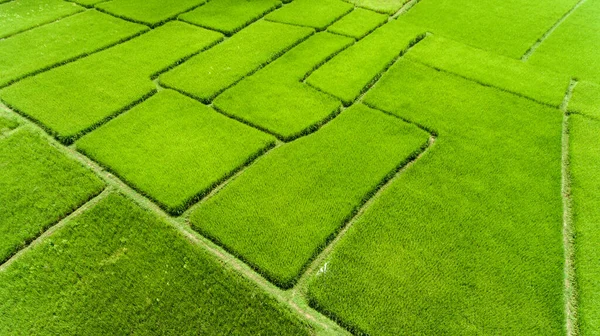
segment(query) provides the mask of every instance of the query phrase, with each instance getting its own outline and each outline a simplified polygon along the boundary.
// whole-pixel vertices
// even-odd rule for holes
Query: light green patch
[[[349,106],[377,79],[379,75],[417,39],[425,35],[425,31],[419,28],[396,21],[392,21],[379,28],[365,38],[338,55],[314,72],[307,78],[307,83],[321,90],[341,99],[345,106]]]
[[[82,134],[153,93],[156,89],[150,78],[172,66],[181,60],[210,46],[221,40],[222,34],[180,22],[173,22],[164,25],[129,41],[69,64],[21,81],[0,91],[0,96],[4,102],[37,121],[64,143],[70,143]]]
[[[341,0],[295,0],[282,8],[266,16],[267,20],[295,25],[312,27],[318,30],[323,30],[328,26],[352,10],[354,6]]]
[[[180,14],[205,3],[207,0],[179,0],[175,1],[153,0],[112,0],[106,2],[98,3],[95,7],[103,11],[105,11],[116,16],[152,26],[156,26],[176,18]]]
[[[324,32],[312,36],[306,41],[295,47],[275,61],[217,97],[214,102],[215,107],[224,113],[266,130],[284,140],[291,140],[312,130],[337,113],[342,105],[339,101],[306,85],[301,82],[311,71],[338,52],[352,43],[352,39]]]
[[[577,83],[574,90],[568,106],[569,111],[586,115],[593,118],[600,118],[600,86],[594,83],[582,81]]]
[[[19,123],[14,119],[9,117],[5,117],[1,115],[0,116],[0,134],[1,136],[4,132],[12,130],[18,127]]]
[[[117,43],[127,38],[138,34],[147,29],[143,26],[127,22],[99,12],[91,10],[61,20],[17,35],[0,41],[0,88],[27,75],[55,66],[75,58],[83,56]]]
[[[525,64],[521,61],[498,55],[437,36],[429,36],[413,48],[405,57],[414,61],[423,63],[437,69],[453,73],[471,79],[480,83],[498,88],[527,97],[542,103],[557,107],[561,104],[570,82],[570,77]]]
[[[178,19],[207,28],[219,31],[229,36],[262,17],[262,16],[280,6],[281,2],[277,0],[214,0],[188,13],[182,14]]]
[[[388,16],[364,9],[356,8],[350,13],[330,26],[327,30],[330,32],[360,39],[362,38],[383,24],[388,20]]]
[[[0,333],[4,335],[147,335],[162,334],[185,335],[213,335],[225,332],[237,335],[308,335],[310,331],[307,326],[243,277],[225,268],[202,248],[192,244],[171,226],[120,195],[111,194],[81,215],[69,221],[65,226],[22,255],[0,273],[0,300],[2,307],[0,318]]]
[[[0,214],[0,263],[4,261],[51,226],[70,213],[101,191],[104,184],[88,170],[79,164],[69,159],[48,144],[44,139],[28,130],[19,130],[5,138],[0,138]]]
[[[236,34],[229,39],[209,50],[194,57],[180,66],[159,77],[161,85],[181,91],[207,103],[220,93],[248,75],[256,71],[294,46],[312,34],[313,29],[263,21],[259,21]]]
[[[275,149],[252,165],[215,195],[206,201],[192,213],[190,220],[193,228],[213,239],[244,260],[281,287],[288,288],[293,285],[306,265],[335,235],[386,178],[410,158],[427,142],[428,134],[413,126],[362,105],[358,105],[347,110],[317,132]]]
[[[59,19],[77,13],[85,9],[72,3],[60,0],[15,0],[0,4],[0,38],[4,38],[18,33]]]
[[[228,118],[192,99],[170,90],[164,90],[76,142],[77,149],[109,169],[157,202],[171,214],[179,214],[191,203],[199,199],[242,166],[273,145],[274,138]]]
[[[564,298],[561,178],[561,147],[562,113],[558,110],[406,60],[399,60],[365,97],[364,102],[437,131],[438,138],[428,151],[389,185],[347,232],[326,262],[326,268],[312,279],[309,289],[311,304],[359,333],[399,335],[469,335],[482,334],[505,335],[556,335],[564,333]]]

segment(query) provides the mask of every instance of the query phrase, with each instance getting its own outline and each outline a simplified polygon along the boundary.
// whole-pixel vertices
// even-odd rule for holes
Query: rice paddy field
[[[600,336],[600,0],[196,0],[0,0],[0,335],[545,335]]]

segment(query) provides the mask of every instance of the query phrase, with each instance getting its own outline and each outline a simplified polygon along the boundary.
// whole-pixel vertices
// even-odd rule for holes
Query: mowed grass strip
[[[222,264],[198,246],[192,244],[171,226],[119,194],[110,194],[81,215],[69,221],[62,228],[33,247],[0,272],[0,299],[2,310],[0,317],[0,333],[6,335],[98,335],[139,334],[214,335],[228,333],[239,335],[308,335],[310,328],[245,279],[224,268]]]
[[[257,20],[267,13],[281,6],[281,2],[277,0],[246,0],[242,1],[236,0],[214,0],[190,12],[180,15],[178,19],[203,27],[216,30],[230,36],[251,23]]]
[[[384,25],[354,45],[348,48],[311,74],[307,79],[307,83],[342,100],[345,106],[352,104],[391,63],[417,39],[421,38],[426,33],[423,29],[395,21],[393,21]]]
[[[547,3],[521,0],[507,0],[503,1],[485,0],[466,2],[459,0],[447,0],[443,1],[421,1],[398,19],[426,28],[430,32],[479,48],[519,60],[537,40],[541,37],[579,1],[577,0],[555,0],[550,7]]]
[[[434,130],[439,135],[432,147],[393,181],[352,226],[308,287],[311,304],[358,333],[396,335],[457,335],[472,334],[515,335],[556,335],[564,333],[562,214],[561,183],[561,135],[562,113],[558,110],[405,60],[399,60],[365,97],[365,102]]]
[[[222,39],[222,34],[180,22],[173,22],[164,25],[140,36],[111,48],[33,77],[27,78],[0,91],[0,98],[10,106],[40,123],[52,134],[65,143],[69,143],[107,119],[156,92],[156,88],[149,77],[172,66],[181,60],[211,46]]]
[[[96,4],[95,7],[101,10],[119,17],[145,24],[153,27],[164,23],[169,20],[175,19],[178,15],[205,3],[207,0],[179,0],[175,1],[151,0],[112,0]]]
[[[575,235],[575,264],[578,295],[578,313],[581,331],[581,335],[595,335],[600,333],[600,266],[598,262],[600,255],[598,248],[600,241],[600,212],[598,206],[600,202],[600,136],[600,121],[573,114],[569,118],[570,128],[570,167],[572,179],[573,220]]]
[[[0,214],[0,237],[0,263],[5,261],[12,255],[51,226],[70,213],[102,190],[104,184],[87,169],[60,153],[39,136],[26,129],[21,129],[5,138],[0,138]]]
[[[287,141],[309,132],[339,112],[341,105],[340,101],[330,96],[301,83],[302,79],[318,66],[337,53],[353,43],[353,39],[323,32],[312,36],[267,66],[251,76],[244,79],[233,87],[220,95],[214,100],[214,107],[224,113],[272,133],[282,140]]]
[[[388,20],[388,16],[383,14],[378,13],[365,9],[357,8],[330,26],[327,31],[334,33],[352,37],[356,39],[360,39],[368,34],[383,24]]]
[[[589,82],[582,81],[577,83],[568,106],[569,112],[573,112],[586,115],[593,118],[600,119],[600,85]]]
[[[198,102],[171,90],[163,90],[139,105],[76,142],[77,149],[109,169],[157,202],[170,213],[179,214],[191,203],[204,195],[220,182],[270,147],[274,146],[274,139],[270,136],[226,117]]]
[[[599,54],[597,46],[600,45],[600,7],[600,0],[587,0],[553,31],[547,39],[541,43],[528,60],[529,63],[547,68],[576,77],[580,79],[600,83],[600,69]]]
[[[148,28],[144,26],[124,21],[96,11],[90,10],[35,29],[24,32],[15,36],[0,40],[0,88],[22,77],[59,64],[77,57],[84,56],[90,53],[117,43],[127,38],[140,33]]]
[[[430,136],[416,127],[362,105],[358,105],[346,111],[317,132],[275,149],[249,167],[224,188],[193,211],[190,220],[193,228],[217,242],[254,267],[265,276],[280,287],[288,288],[293,285],[306,265],[335,235],[386,178],[424,146]]]
[[[561,104],[570,81],[569,76],[559,74],[526,64],[521,61],[498,55],[438,36],[430,36],[410,50],[405,57],[411,60],[423,63],[437,69],[453,73],[468,78],[486,85],[492,86],[527,97],[542,103],[557,107]]]
[[[378,0],[345,0],[359,7],[367,8],[367,9],[378,12],[388,14],[393,14],[400,10],[404,4],[408,2],[408,0],[384,0],[386,1]]]
[[[16,34],[25,30],[45,24],[84,10],[84,8],[63,0],[14,0],[0,4],[0,38],[4,38],[8,36]]]
[[[351,4],[340,0],[295,0],[282,8],[266,16],[267,20],[284,23],[312,27],[318,30],[323,30],[332,23],[341,17],[352,11],[353,7]]]
[[[264,21],[260,21],[253,24],[219,45],[192,58],[180,66],[160,76],[160,84],[183,92],[207,103],[224,90],[228,88],[246,76],[254,72],[309,36],[314,33],[314,29]]]

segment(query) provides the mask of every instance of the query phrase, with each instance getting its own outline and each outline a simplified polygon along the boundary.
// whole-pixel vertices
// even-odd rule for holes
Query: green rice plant
[[[253,73],[314,33],[314,29],[264,21],[260,21],[252,25],[215,47],[190,59],[182,65],[160,76],[159,80],[161,85],[177,90],[202,101],[208,103],[221,92],[230,87],[245,77]]]
[[[161,205],[166,210],[172,214],[179,214],[191,204],[205,195],[219,183],[275,144],[272,137],[220,114],[205,105],[171,90],[163,90],[139,105],[86,136],[76,142],[77,149],[107,168]]]
[[[295,0],[284,7],[266,16],[266,20],[302,26],[306,26],[314,28],[318,30],[324,30],[328,26],[343,16],[349,13],[353,9],[353,5],[340,0]]]
[[[600,84],[600,65],[598,61],[598,47],[600,43],[600,19],[600,0],[588,0],[579,7],[554,31],[549,36],[534,52],[529,59],[529,63],[547,68],[576,77],[580,79],[594,82]]]
[[[0,264],[51,226],[73,211],[103,189],[103,183],[87,169],[66,157],[51,146],[44,139],[28,130],[20,129],[5,138],[0,138],[0,214],[0,237]]]
[[[479,48],[483,49],[512,58],[520,59],[538,39],[542,36],[576,4],[579,0],[554,0],[551,5],[541,1],[509,0],[500,1],[494,0],[465,1],[459,0],[445,0],[443,1],[421,1],[398,19],[426,28],[430,32]]]
[[[436,69],[452,73],[471,79],[484,85],[488,85],[532,99],[536,101],[556,107],[560,106],[570,82],[569,76],[559,74],[529,65],[518,60],[498,55],[437,36],[430,36],[410,50],[405,57],[413,61],[423,63]]]
[[[48,23],[84,10],[83,8],[72,3],[60,0],[16,0],[3,3],[0,2],[0,38],[4,38],[41,25]]]
[[[49,132],[65,143],[70,143],[75,139],[110,118],[156,92],[156,87],[149,78],[175,65],[183,59],[213,45],[222,39],[222,34],[180,22],[171,22],[138,37],[116,46],[66,65],[21,81],[0,91],[0,97],[5,103],[44,126]]]
[[[569,118],[570,128],[570,166],[572,181],[573,219],[575,243],[575,265],[578,294],[578,312],[581,335],[595,335],[600,333],[600,266],[598,262],[600,255],[598,248],[600,241],[600,211],[598,207],[600,203],[600,137],[600,121],[573,114]]]
[[[182,13],[190,10],[205,3],[207,0],[179,0],[175,1],[153,0],[109,0],[111,1],[102,2],[95,5],[96,8],[111,14],[125,19],[155,27],[175,18]]]
[[[323,32],[312,36],[267,66],[251,76],[244,79],[233,87],[220,95],[214,100],[214,106],[223,113],[265,130],[283,140],[288,141],[313,130],[339,112],[341,105],[339,101],[331,96],[318,91],[306,85],[301,82],[310,72],[340,51],[353,43],[353,39]]]
[[[109,194],[82,214],[70,220],[60,229],[31,248],[0,272],[0,300],[2,307],[0,318],[0,333],[4,335],[109,335],[130,334],[149,335],[162,334],[185,335],[214,335],[226,333],[242,335],[309,335],[309,327],[246,279],[226,268],[203,249],[191,243],[171,226],[119,194]]]
[[[354,45],[342,52],[310,75],[307,79],[307,83],[342,100],[345,106],[352,104],[390,65],[416,41],[424,36],[425,31],[419,28],[396,21],[393,21],[384,25]]]
[[[229,36],[262,17],[267,13],[281,6],[281,2],[277,0],[214,0],[190,12],[180,15],[178,19],[203,27],[219,31]]]
[[[404,4],[409,2],[409,0],[344,0],[356,5],[356,6],[364,8],[381,13],[389,14],[393,14],[400,10]]]
[[[148,29],[143,26],[127,22],[96,11],[90,10],[35,29],[24,32],[15,36],[0,40],[0,87],[4,86],[24,77],[86,55],[122,41]]]
[[[192,212],[190,220],[192,227],[238,256],[280,287],[287,288],[293,286],[303,269],[316,256],[387,178],[414,156],[427,142],[428,134],[416,127],[362,105],[357,105],[344,112],[317,132],[275,149],[252,165],[216,194]]]
[[[365,103],[432,129],[438,136],[433,146],[390,183],[341,239],[318,273],[309,280],[309,297],[312,305],[357,333],[396,335],[462,335],[466,334],[521,335],[556,335],[564,333],[564,295],[561,178],[561,137],[562,113],[556,109],[403,59],[396,63],[365,97]]]
[[[579,113],[594,118],[600,119],[600,85],[589,82],[582,81],[577,83],[574,89],[573,94],[569,102],[568,108],[569,112]]]
[[[0,115],[0,134],[1,136],[4,132],[12,130],[18,127],[19,123],[15,120],[12,118],[4,118],[6,117]]]
[[[389,20],[387,15],[377,13],[366,9],[357,8],[330,26],[327,30],[330,32],[352,37],[358,39],[362,38]]]
[[[94,6],[94,5],[108,0],[67,0],[69,1],[89,8]]]

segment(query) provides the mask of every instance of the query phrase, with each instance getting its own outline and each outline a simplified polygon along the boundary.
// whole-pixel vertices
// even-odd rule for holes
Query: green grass
[[[5,138],[0,138],[0,214],[0,237],[0,264],[29,242],[34,239],[47,229],[101,191],[104,184],[89,171],[79,164],[69,159],[48,144],[46,140],[28,130],[21,129]]]
[[[525,64],[521,61],[498,55],[437,36],[430,36],[412,48],[405,58],[428,65],[434,68],[453,73],[468,78],[486,85],[492,86],[556,107],[560,106],[570,81],[570,77]]]
[[[69,143],[87,131],[135,103],[154,93],[156,89],[150,78],[180,61],[208,47],[221,40],[222,34],[180,22],[172,22],[160,27],[124,43],[69,64],[21,81],[0,91],[0,98],[6,103],[30,118],[36,120],[61,141]]]
[[[0,134],[1,136],[4,132],[12,130],[18,127],[19,123],[13,118],[7,117],[0,115]]]
[[[318,30],[323,30],[332,23],[348,13],[353,9],[353,5],[340,0],[295,0],[282,8],[266,16],[267,20],[295,25],[312,27]]]
[[[600,137],[600,121],[587,118],[583,116],[574,115],[569,118],[570,122],[570,164],[572,179],[572,190],[574,227],[575,235],[575,265],[578,290],[578,305],[581,331],[581,335],[595,335],[600,333],[600,266],[598,262],[600,255],[598,248],[600,241],[600,229],[598,225],[600,221],[600,212],[598,206],[600,202]]]
[[[418,38],[426,32],[420,28],[393,21],[379,28],[369,35],[334,58],[311,74],[307,79],[307,83],[342,100],[345,106],[352,104],[378,77],[386,68]]]
[[[205,52],[200,54],[165,74],[160,76],[160,84],[183,92],[207,103],[220,93],[248,75],[254,72],[309,36],[314,32],[313,29],[263,21],[259,21],[240,32],[224,42]]]
[[[354,4],[359,7],[361,7],[372,10],[378,12],[388,14],[392,14],[396,12],[401,9],[403,5],[410,0],[345,0]]]
[[[365,102],[434,130],[438,135],[436,142],[426,153],[389,185],[350,229],[326,260],[327,266],[310,281],[309,294],[312,304],[352,329],[370,334],[413,335],[555,335],[564,333],[562,214],[561,183],[561,133],[562,113],[558,110],[405,60],[399,60],[365,97]]]
[[[586,115],[593,118],[600,118],[600,85],[589,82],[581,81],[576,85],[572,96],[568,106],[569,111]]]
[[[163,90],[136,107],[82,138],[76,142],[77,149],[109,169],[157,202],[170,213],[179,214],[192,202],[203,196],[215,186],[238,169],[274,144],[273,138],[258,131],[221,115],[210,108],[192,99],[170,90]]]
[[[388,16],[364,9],[357,8],[330,26],[327,30],[330,32],[360,39],[367,35],[378,27],[387,22]]]
[[[252,165],[224,188],[193,211],[190,220],[193,228],[221,244],[257,269],[269,279],[281,287],[288,288],[293,285],[306,265],[326,244],[386,178],[411,157],[427,142],[428,134],[398,119],[370,109],[362,105],[358,105],[346,111],[317,132],[275,149]]]
[[[118,194],[110,194],[84,213],[68,222],[65,226],[21,256],[0,273],[0,333],[6,335],[152,335],[157,334],[200,335],[234,334],[240,335],[308,335],[309,329],[276,302],[240,276],[226,269],[204,250],[188,241],[172,227]]]
[[[591,81],[600,84],[600,65],[598,61],[598,45],[600,45],[600,7],[600,0],[587,0],[568,17],[537,49],[529,59],[530,63],[551,69],[555,71],[565,73],[583,80]]]
[[[246,26],[257,20],[267,13],[281,6],[281,2],[277,0],[214,0],[188,13],[180,15],[178,19],[207,28],[219,31],[229,36],[237,32]]]
[[[178,0],[174,1],[154,0],[112,0],[96,4],[95,7],[101,10],[119,17],[145,24],[153,27],[162,24],[169,20],[174,19],[180,14],[205,3],[207,0]]]
[[[457,0],[441,0],[439,1],[421,1],[399,19],[424,27],[429,31],[475,47],[513,58],[520,59],[537,40],[541,37],[565,14],[576,4],[579,0],[554,0],[550,6],[547,2],[535,1],[513,0],[498,1],[494,0],[465,1]]]
[[[35,27],[48,23],[84,10],[83,8],[68,2],[60,0],[16,0],[0,4],[0,38],[4,38]]]
[[[143,26],[127,22],[99,12],[92,10],[65,18],[61,20],[20,34],[0,41],[0,87],[4,86],[27,75],[58,65],[74,58],[80,57],[119,42],[127,38],[140,33],[145,30]]]
[[[283,140],[291,140],[312,130],[339,111],[341,104],[338,100],[326,94],[320,92],[306,85],[301,82],[311,71],[331,57],[352,43],[353,39],[323,32],[314,35],[304,42],[295,47],[275,61],[251,76],[246,78],[232,88],[217,97],[214,102],[215,107],[226,114],[249,123],[276,135]]]

